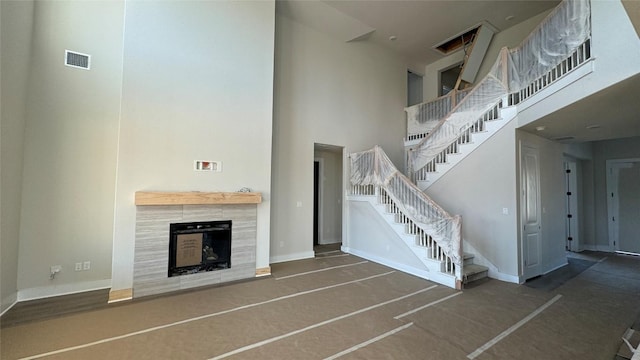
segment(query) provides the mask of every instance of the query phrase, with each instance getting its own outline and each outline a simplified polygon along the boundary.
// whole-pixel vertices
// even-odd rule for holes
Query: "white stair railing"
[[[510,93],[508,97],[508,105],[511,106],[516,105],[546,88],[572,71],[589,60],[591,57],[591,43],[590,39],[586,39],[575,51],[556,66],[552,68],[542,76],[532,82],[526,87],[515,92]]]
[[[396,222],[405,224],[405,233],[410,234],[415,236],[415,245],[425,249],[425,254],[427,258],[443,262],[442,272],[451,275],[456,276],[457,279],[461,279],[460,275],[461,271],[460,266],[456,266],[451,257],[446,255],[445,250],[422,228],[412,218],[401,211],[399,206],[393,200],[393,199],[384,188],[380,187],[378,194],[378,202],[387,206],[390,213],[396,214]]]
[[[471,89],[465,89],[463,90],[452,90],[446,95],[442,96],[430,101],[418,104],[405,108],[407,116],[407,134],[406,141],[410,141],[422,139],[428,135],[438,123],[445,116],[468,94]]]
[[[428,180],[428,173],[436,171],[436,165],[438,164],[447,162],[447,155],[459,153],[459,146],[471,142],[471,134],[483,131],[486,129],[486,123],[489,121],[498,119],[500,116],[500,109],[502,106],[502,100],[492,108],[481,116],[478,120],[467,127],[459,136],[456,140],[444,149],[423,167],[413,173],[412,180],[415,182]],[[407,156],[409,156],[409,151]],[[407,159],[409,162],[409,157]]]
[[[389,212],[395,214],[397,222],[404,223],[406,232],[416,236],[416,245],[425,248],[425,257],[443,262],[442,272],[453,275],[460,281],[463,263],[461,232],[461,216],[453,216],[449,214],[432,200],[404,175],[398,171],[380,147],[377,146],[370,150],[351,154],[351,195],[377,195],[379,203],[384,204]]]
[[[422,170],[426,166],[433,166],[433,160],[442,161],[451,145],[457,143],[483,114],[499,104],[502,98],[512,93],[518,94],[509,97],[509,104],[517,103],[541,90],[591,57],[590,40],[591,25],[590,20],[590,0],[563,0],[523,42],[519,47],[511,50],[503,48],[491,71],[445,116],[435,125],[430,121],[428,135],[424,136],[418,145],[410,149],[408,157],[409,174],[413,179],[418,172],[426,173],[432,169]],[[422,121],[420,112],[431,107],[419,103],[412,112],[408,112],[408,124]]]

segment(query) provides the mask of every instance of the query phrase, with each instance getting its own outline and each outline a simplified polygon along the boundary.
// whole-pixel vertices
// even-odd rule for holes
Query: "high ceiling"
[[[488,23],[498,31],[502,31],[525,20],[555,7],[560,0],[500,0],[496,1],[476,0],[471,1],[457,0],[422,0],[416,1],[392,0],[277,0],[278,12],[316,29],[346,41],[363,40],[375,42],[390,49],[404,57],[408,64],[418,69],[444,57],[432,47],[482,23]],[[640,135],[640,101],[635,100],[636,94],[640,93],[640,75],[599,92],[521,128],[549,139],[573,137],[563,142],[580,142],[619,138]],[[539,126],[545,126],[545,131],[536,131]]]
[[[506,29],[533,16],[555,7],[560,1],[532,0],[489,1],[483,0],[466,1],[458,0],[437,1],[431,0],[410,1],[402,0],[332,0],[320,1],[278,0],[278,10],[301,22],[324,31],[334,34],[346,25],[341,22],[351,22],[351,33],[347,32],[343,35],[343,40],[350,40],[359,36],[369,34],[368,40],[373,41],[390,48],[404,56],[409,63],[426,65],[444,57],[432,47],[483,22],[487,22],[499,31]],[[341,19],[337,21],[326,16],[327,10],[325,5],[329,5]],[[395,36],[396,40],[390,41],[390,36]]]

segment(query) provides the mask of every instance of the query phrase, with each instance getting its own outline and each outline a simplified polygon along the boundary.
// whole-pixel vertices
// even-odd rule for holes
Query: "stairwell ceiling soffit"
[[[640,93],[640,73],[621,82],[607,88],[524,126],[520,129],[545,138],[554,139],[568,137],[573,138],[562,142],[569,143],[575,143],[606,140],[640,136],[640,102],[636,99]],[[535,129],[540,127],[544,129],[540,131]]]

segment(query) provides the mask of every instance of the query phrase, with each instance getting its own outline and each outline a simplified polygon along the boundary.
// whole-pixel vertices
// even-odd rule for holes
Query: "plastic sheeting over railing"
[[[425,134],[432,132],[442,118],[446,116],[453,108],[457,104],[468,94],[471,89],[458,91],[454,90],[443,96],[437,98],[431,101],[418,104],[405,108],[407,115],[407,128],[408,140],[411,140],[412,135]]]
[[[462,262],[461,237],[461,216],[451,216],[409,180],[406,176],[399,172],[380,147],[377,146],[370,150],[351,154],[351,175],[350,180],[352,185],[370,185],[382,187],[405,215],[409,216],[416,224],[432,237],[454,264],[460,266]]]
[[[447,114],[436,125],[431,127],[428,135],[409,152],[409,169],[411,173],[423,167],[451,144],[485,112],[494,106],[509,93],[521,90],[556,66],[569,56],[590,37],[590,0],[563,0],[523,42],[519,47],[511,50],[503,47],[496,62],[489,73]]]

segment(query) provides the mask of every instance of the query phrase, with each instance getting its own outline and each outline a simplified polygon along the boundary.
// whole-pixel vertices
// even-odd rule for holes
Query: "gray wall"
[[[594,160],[594,175],[595,215],[595,248],[601,250],[609,250],[608,222],[607,205],[606,170],[606,160],[617,159],[640,158],[640,137],[634,137],[621,139],[593,142]]]
[[[1,302],[0,313],[5,311],[17,298],[18,257],[23,165],[23,147],[26,116],[28,69],[30,58],[34,2],[30,1],[0,1],[1,62],[0,67],[1,84],[0,157],[0,192],[1,196],[0,223],[0,274],[0,296]]]
[[[25,142],[18,285],[21,292],[20,300],[47,295],[109,286],[111,275],[111,247],[113,235],[113,208],[122,68],[122,43],[124,3],[115,1],[93,2],[59,1],[61,2],[36,2]],[[90,71],[63,66],[65,48],[92,55],[92,67]],[[74,272],[74,262],[91,261],[91,271]],[[62,270],[53,281],[49,279],[50,265],[62,265]]]
[[[346,43],[341,39],[333,38],[279,14],[276,18],[276,51],[272,185],[271,261],[276,262],[313,256],[312,246],[313,216],[313,173],[314,143],[328,144],[345,147],[345,154],[371,148],[377,144],[381,145],[397,165],[403,164],[402,139],[406,132],[403,109],[406,103],[407,81],[407,66],[402,60],[385,49],[369,42],[356,42]]]
[[[636,162],[632,168],[624,168],[620,169],[619,178],[619,218],[618,222],[619,228],[619,246],[620,250],[640,253],[640,166],[640,162]]]

